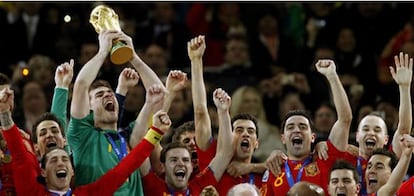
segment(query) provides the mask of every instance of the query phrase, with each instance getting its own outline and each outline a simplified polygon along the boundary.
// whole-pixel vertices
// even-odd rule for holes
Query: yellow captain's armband
[[[161,140],[162,136],[161,134],[160,134],[156,131],[151,128],[147,133],[144,138],[148,141],[154,145],[155,145]]]

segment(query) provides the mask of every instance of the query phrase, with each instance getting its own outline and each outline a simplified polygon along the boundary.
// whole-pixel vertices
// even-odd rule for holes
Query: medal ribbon
[[[293,175],[290,168],[288,164],[288,159],[285,163],[285,167],[286,177],[288,181],[289,185],[289,187],[292,187],[297,181],[298,183],[301,179],[304,167],[310,163],[311,161],[311,157],[308,157],[303,163],[300,169],[299,169],[296,181],[293,179]]]
[[[122,160],[127,154],[127,147],[125,138],[120,134],[118,132],[117,134],[120,140],[120,147],[119,149],[115,142],[109,134],[110,133],[105,133],[105,135],[110,143],[111,143],[113,149],[117,156],[118,156],[119,160]]]

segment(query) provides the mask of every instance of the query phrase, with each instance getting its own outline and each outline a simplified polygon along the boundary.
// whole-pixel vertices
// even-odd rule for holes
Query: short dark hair
[[[65,149],[60,147],[55,146],[50,148],[46,151],[46,153],[41,157],[40,161],[40,165],[42,169],[45,169],[46,167],[46,163],[48,159],[48,156],[52,151],[57,150],[61,150],[67,153]]]
[[[234,116],[231,120],[232,127],[233,127],[233,123],[238,120],[249,120],[253,122],[256,128],[256,136],[258,139],[259,133],[258,121],[257,120],[253,115],[245,113],[243,114],[238,114]]]
[[[10,78],[6,75],[2,73],[0,73],[0,85],[12,84],[11,83],[11,82]]]
[[[108,81],[102,80],[95,80],[90,86],[88,92],[92,92],[91,91],[102,86],[107,87],[111,89],[112,89],[112,88]]]
[[[38,140],[37,135],[37,129],[40,123],[47,120],[55,121],[58,125],[61,133],[63,137],[65,137],[65,133],[64,128],[60,120],[52,113],[47,112],[43,114],[42,114],[35,122],[32,127],[32,136],[31,136],[33,143],[35,143],[36,144]]]
[[[170,150],[177,148],[182,148],[188,151],[189,155],[190,153],[187,148],[186,145],[182,144],[181,142],[175,141],[176,142],[172,142],[166,145],[165,148],[163,148],[160,155],[160,159],[161,163],[165,163],[166,159],[166,153]]]
[[[381,155],[386,156],[390,158],[389,165],[389,166],[391,169],[391,171],[395,168],[398,162],[398,159],[395,153],[390,151],[383,148],[375,148],[373,152],[371,157],[375,155]]]
[[[282,121],[281,128],[282,132],[284,132],[285,125],[287,120],[288,119],[293,116],[297,115],[305,117],[307,119],[308,119],[310,126],[312,132],[314,132],[314,124],[312,120],[311,116],[307,111],[303,110],[291,110],[285,115]]]
[[[331,177],[331,173],[335,170],[345,169],[346,170],[351,170],[353,175],[353,179],[354,179],[356,183],[359,183],[359,175],[355,167],[350,163],[342,159],[340,159],[335,162],[330,171],[330,173],[328,178],[330,181]]]
[[[61,150],[67,153],[70,159],[70,161],[73,168],[73,162],[72,157],[65,149],[60,147],[55,146],[50,148],[49,148],[43,156],[41,157],[40,162],[40,167],[43,169],[47,168],[46,167],[46,163],[48,159],[48,156],[52,151],[57,150]],[[46,180],[43,176],[39,175],[38,177],[37,175],[37,181],[42,184],[45,185],[46,185]]]
[[[195,132],[195,125],[194,121],[188,121],[182,124],[178,127],[175,129],[174,134],[172,140],[175,141],[180,141],[182,134],[183,134],[187,132]]]

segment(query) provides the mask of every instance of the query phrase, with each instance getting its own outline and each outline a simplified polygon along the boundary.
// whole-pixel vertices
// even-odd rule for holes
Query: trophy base
[[[111,62],[117,65],[125,64],[126,63],[132,58],[133,53],[132,49],[121,42],[119,42],[113,46],[111,52],[110,58]]]

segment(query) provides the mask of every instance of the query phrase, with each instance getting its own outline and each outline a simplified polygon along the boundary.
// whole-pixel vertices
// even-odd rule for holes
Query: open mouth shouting
[[[104,109],[108,111],[113,112],[115,111],[115,106],[113,101],[111,100],[109,100],[105,102],[104,105]]]
[[[295,148],[299,148],[303,147],[303,139],[299,136],[293,136],[291,142],[293,147]]]
[[[346,196],[347,194],[346,195],[346,190],[343,189],[343,188],[339,188],[341,189],[337,190],[337,192],[336,196]]]
[[[250,144],[249,140],[245,139],[244,138],[241,142],[240,147],[241,145],[241,150],[244,152],[249,152]]]
[[[176,176],[177,180],[182,181],[184,181],[185,180],[186,172],[183,168],[178,168],[180,169],[175,170],[174,175]]]
[[[369,175],[367,180],[368,186],[366,187],[372,190],[374,190],[378,182],[378,179],[374,176],[370,175],[370,177]]]
[[[375,139],[370,138],[365,140],[365,144],[367,148],[374,149],[374,148],[376,144],[377,143]]]
[[[58,178],[59,179],[63,180],[64,179],[67,177],[67,171],[63,169],[59,169],[61,170],[57,170],[56,175]]]
[[[47,149],[48,148],[56,147],[57,145],[58,144],[54,141],[48,141],[46,145]]]

